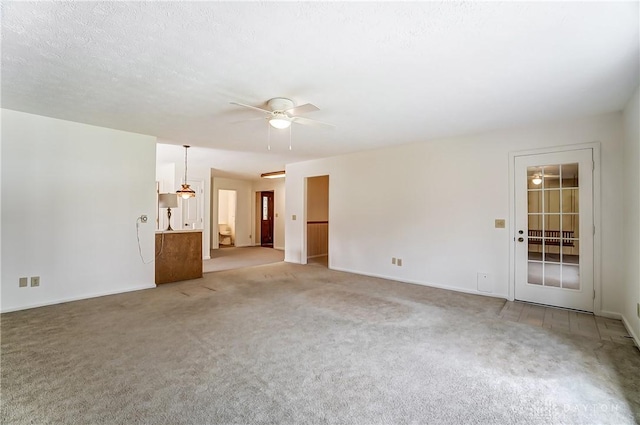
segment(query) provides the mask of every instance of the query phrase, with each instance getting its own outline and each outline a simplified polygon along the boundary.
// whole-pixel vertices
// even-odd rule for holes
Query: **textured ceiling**
[[[163,141],[218,149],[200,159],[221,172],[250,176],[282,168],[285,163],[367,149],[485,131],[527,123],[620,110],[639,81],[638,2],[624,3],[498,3],[412,2],[408,3],[286,2],[2,2],[2,106],[11,109],[157,136]],[[264,121],[236,122],[260,116],[228,103],[233,100],[261,107],[271,97],[289,97],[299,104],[310,102],[322,109],[306,116],[337,125],[334,130],[293,125],[293,151],[288,150],[288,132],[272,133],[272,151],[267,151],[267,127]]]

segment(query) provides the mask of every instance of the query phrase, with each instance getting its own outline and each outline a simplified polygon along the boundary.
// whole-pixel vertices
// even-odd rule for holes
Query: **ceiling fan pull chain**
[[[270,141],[271,131],[270,126],[268,121],[266,121],[267,130],[268,134],[268,148],[269,152],[271,150]]]
[[[292,126],[289,126],[289,150],[292,150]]]

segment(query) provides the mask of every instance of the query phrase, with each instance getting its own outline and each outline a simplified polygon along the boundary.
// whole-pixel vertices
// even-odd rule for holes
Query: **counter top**
[[[158,230],[154,233],[159,234],[171,234],[184,233],[188,233],[203,232],[203,229],[184,229],[182,230]]]

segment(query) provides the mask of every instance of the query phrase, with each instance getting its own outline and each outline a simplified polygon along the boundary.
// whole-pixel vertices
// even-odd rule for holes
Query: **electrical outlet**
[[[36,287],[40,286],[40,277],[38,276],[33,276],[35,277],[31,277],[31,287]]]
[[[27,287],[28,285],[28,278],[26,277],[20,277],[19,280],[19,287]]]
[[[396,258],[394,257],[392,257],[391,263],[394,265],[396,265]]]
[[[402,266],[402,259],[398,258],[397,261],[397,266]]]
[[[147,223],[148,219],[147,215],[144,215],[144,214],[140,216],[140,219],[141,223]]]

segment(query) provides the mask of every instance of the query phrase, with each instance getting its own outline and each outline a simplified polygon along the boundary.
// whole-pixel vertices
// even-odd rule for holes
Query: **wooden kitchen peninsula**
[[[174,230],[172,231],[157,231],[155,237],[156,260],[155,261],[155,283],[159,284],[199,278],[203,277],[202,248],[202,230]]]

